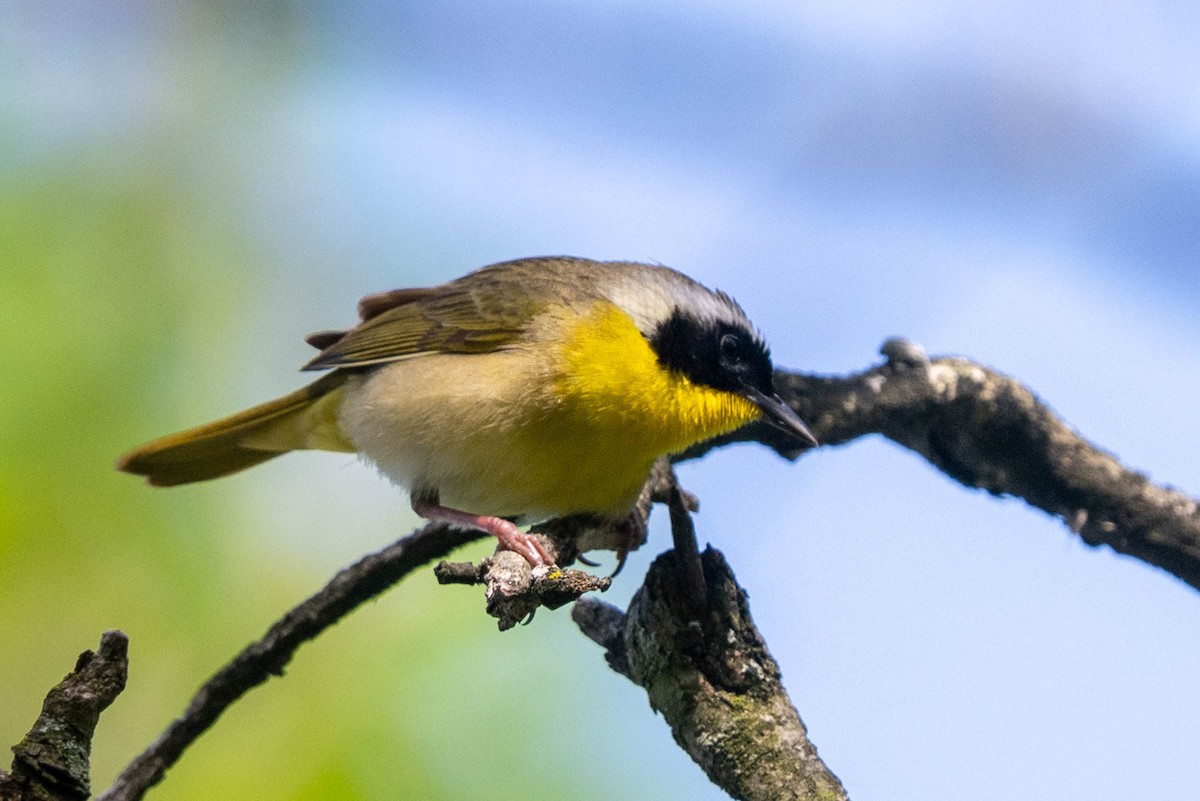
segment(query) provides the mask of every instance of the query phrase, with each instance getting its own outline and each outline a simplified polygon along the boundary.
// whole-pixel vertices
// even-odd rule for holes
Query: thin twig
[[[487,612],[497,618],[499,630],[505,631],[530,618],[538,608],[556,609],[577,599],[585,593],[596,591],[605,592],[613,581],[608,577],[599,577],[580,570],[542,567],[532,568],[524,558],[510,551],[499,551],[493,556],[482,560],[481,564],[440,562],[433,569],[440,584],[482,584],[486,586]]]
[[[677,484],[672,483],[668,504],[672,534],[673,550],[681,595],[686,604],[686,612],[694,616],[699,615],[703,609],[707,592],[694,526],[681,489]]]
[[[362,604],[392,586],[411,571],[469,542],[484,537],[482,533],[455,529],[431,524],[341,571],[321,590],[293,609],[271,627],[263,637],[248,646],[200,688],[183,714],[171,723],[149,747],[134,759],[97,801],[135,801],[160,780],[188,746],[207,730],[228,707],[249,690],[283,671],[297,649]]]

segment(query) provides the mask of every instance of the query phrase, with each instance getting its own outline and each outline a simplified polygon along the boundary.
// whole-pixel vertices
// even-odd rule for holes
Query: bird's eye
[[[737,362],[741,360],[741,340],[736,334],[730,333],[726,333],[721,336],[719,342],[719,349],[721,358],[726,361],[733,362]]]

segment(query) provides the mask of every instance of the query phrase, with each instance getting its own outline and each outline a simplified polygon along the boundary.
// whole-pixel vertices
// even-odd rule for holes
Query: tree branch
[[[339,572],[326,586],[278,620],[263,637],[248,646],[199,688],[185,712],[170,724],[148,748],[136,757],[96,801],[135,801],[159,781],[182,754],[238,698],[273,675],[280,675],[298,648],[368,600],[385,591],[415,569],[485,535],[479,532],[455,529],[439,524],[429,524],[411,535]],[[489,586],[489,612],[500,618],[502,630],[529,616],[539,606],[557,607],[592,589],[606,590],[610,582],[575,571],[544,571],[535,578],[522,558],[508,559],[512,554],[500,553],[477,571],[477,577]],[[551,550],[564,564],[577,556],[580,541],[600,543],[612,538],[612,526],[598,526],[596,520],[582,516],[548,523],[538,529]],[[438,575],[446,583],[474,583],[462,565],[445,565]],[[648,509],[649,488],[638,507]],[[656,469],[655,477],[670,469],[663,464]]]
[[[503,632],[526,620],[530,620],[537,609],[543,606],[553,610],[575,600],[587,592],[608,590],[612,578],[595,576],[582,571],[541,566],[534,568],[520,555],[510,551],[499,551],[493,556],[482,560],[481,564],[441,562],[433,568],[439,584],[482,584],[486,586],[487,612],[499,620],[498,627]]]
[[[715,784],[742,801],[844,801],[847,797],[837,777],[823,764],[781,682],[780,671],[750,617],[747,598],[721,554],[709,547],[702,555],[696,554],[694,532],[682,501],[672,502],[672,526],[677,548],[658,556],[626,613],[591,597],[581,598],[571,615],[586,635],[603,646],[610,666],[646,690],[653,708],[663,714],[677,742],[702,768]]]
[[[167,769],[176,762],[185,749],[210,727],[227,708],[250,689],[264,682],[272,675],[281,675],[297,649],[305,642],[317,636],[361,604],[389,588],[413,570],[485,535],[479,532],[452,529],[440,524],[430,524],[384,549],[339,572],[324,588],[290,611],[270,628],[262,638],[248,646],[200,688],[183,714],[171,723],[149,747],[134,759],[97,801],[134,801],[162,779]]]
[[[1080,436],[1019,381],[964,358],[928,359],[920,347],[903,340],[889,340],[881,349],[888,361],[878,367],[843,377],[777,372],[776,386],[782,398],[804,418],[823,445],[838,445],[869,434],[880,434],[922,455],[937,468],[966,486],[1018,497],[1060,519],[1088,545],[1109,547],[1163,569],[1200,590],[1200,503],[1173,488],[1158,486]],[[758,441],[794,458],[775,432],[763,426],[752,426],[690,450],[678,458],[693,458],[731,441]]]
[[[1090,545],[1105,545],[1156,565],[1200,589],[1200,504],[1178,491],[1156,485],[1077,435],[1023,385],[984,366],[959,358],[928,359],[918,345],[893,339],[883,346],[886,364],[844,378],[779,372],[775,378],[780,395],[803,416],[824,445],[835,445],[877,432],[915,451],[964,485],[1018,498],[1061,518]],[[718,783],[739,798],[844,798],[844,791],[818,758],[779,682],[779,671],[750,620],[745,597],[719,554],[709,551],[699,560],[677,536],[677,550],[658,557],[627,614],[588,598],[578,602],[573,616],[591,637],[606,646],[609,664],[646,688],[653,705],[665,715],[680,743]],[[185,712],[119,776],[100,801],[138,800],[230,704],[271,675],[280,675],[299,646],[421,565],[483,535],[431,525],[340,572],[325,588],[294,609],[217,673],[198,692]],[[86,799],[88,746],[96,717],[124,685],[124,635],[109,633],[96,656],[85,654],[74,672],[47,699],[43,717],[19,747],[11,775],[0,772],[0,799]],[[631,545],[630,536],[577,519],[548,533],[567,564],[578,550]],[[659,466],[638,506],[645,513],[652,499],[671,501],[673,530],[691,522],[683,508],[696,503],[673,486],[669,470]],[[759,441],[794,459],[797,455],[770,428],[754,425],[679,455],[691,459],[730,441]],[[105,679],[80,695],[70,688],[102,668]],[[49,737],[57,719],[70,720],[71,736],[58,742]],[[681,572],[676,562],[681,557],[690,564]]]
[[[31,730],[13,750],[15,756],[10,774],[0,770],[0,801],[85,801],[90,795],[89,763],[92,737],[100,715],[125,687],[128,666],[127,655],[128,639],[121,631],[110,631],[103,634],[97,652],[87,651],[80,654],[73,671],[49,692],[44,702],[42,712]]]

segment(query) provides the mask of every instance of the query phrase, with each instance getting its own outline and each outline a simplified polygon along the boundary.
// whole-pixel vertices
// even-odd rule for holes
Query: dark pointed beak
[[[796,439],[801,447],[815,447],[819,444],[815,437],[800,417],[775,394],[768,395],[756,389],[750,388],[746,396],[761,410],[763,421],[779,431]]]

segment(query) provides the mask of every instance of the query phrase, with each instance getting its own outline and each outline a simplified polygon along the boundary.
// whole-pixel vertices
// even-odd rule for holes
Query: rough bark
[[[498,619],[498,629],[505,631],[522,622],[529,622],[539,607],[555,609],[578,599],[587,592],[608,590],[612,578],[595,576],[583,571],[542,566],[534,568],[521,556],[510,551],[500,551],[480,564],[440,562],[435,568],[435,574],[440,584],[482,584],[486,586],[487,612]]]
[[[126,635],[118,631],[108,631],[102,636],[98,651],[84,651],[77,660],[74,670],[48,693],[37,721],[23,740],[13,748],[14,756],[11,773],[0,771],[0,801],[85,801],[90,795],[90,754],[92,738],[101,712],[109,706],[125,686],[128,668]]]
[[[652,707],[664,716],[678,745],[696,761],[712,782],[740,801],[846,801],[846,793],[840,782],[819,757],[796,710],[782,684],[780,671],[752,620],[747,597],[721,554],[711,548],[697,554],[694,530],[680,490],[670,493],[674,549],[657,557],[626,613],[591,597],[579,599],[572,617],[588,637],[605,647],[609,666],[646,690]]]

